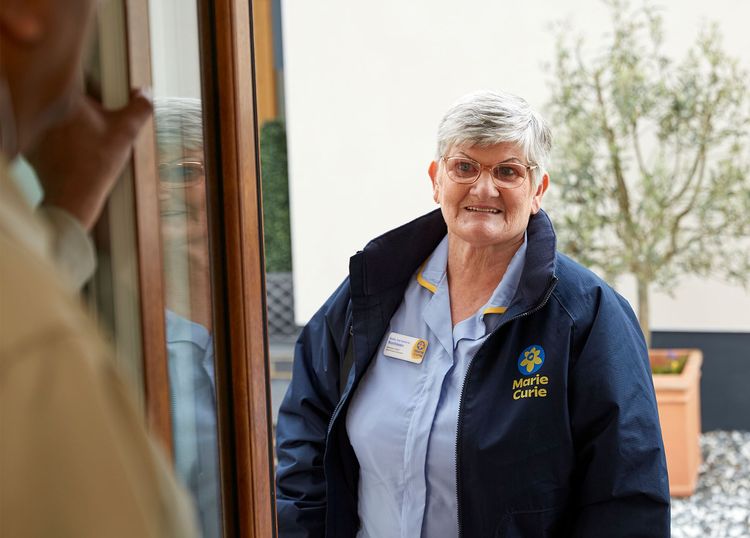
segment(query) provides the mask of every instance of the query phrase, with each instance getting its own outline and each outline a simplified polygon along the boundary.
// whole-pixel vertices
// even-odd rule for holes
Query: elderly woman
[[[159,161],[159,194],[165,283],[166,331],[174,463],[175,470],[192,495],[197,512],[202,538],[215,538],[222,535],[218,444],[214,379],[214,354],[211,321],[203,139],[202,106],[200,100],[180,97],[163,97],[154,100],[154,113]]]
[[[373,240],[350,260],[350,275],[313,317],[297,342],[292,382],[281,407],[278,422],[277,502],[280,536],[373,537],[669,537],[669,496],[665,462],[646,346],[630,305],[598,277],[555,250],[555,233],[540,204],[550,181],[544,166],[552,143],[548,127],[523,99],[503,93],[481,92],[465,96],[448,111],[439,126],[437,159],[428,167],[435,201],[441,208]]]

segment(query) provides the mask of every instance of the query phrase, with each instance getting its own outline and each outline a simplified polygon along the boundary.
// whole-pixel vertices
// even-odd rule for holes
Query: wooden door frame
[[[199,25],[208,210],[212,286],[217,405],[222,485],[222,506],[225,537],[267,538],[275,535],[274,484],[272,474],[270,392],[267,337],[262,212],[252,29],[251,0],[197,0]],[[146,392],[146,410],[150,427],[171,453],[172,441],[165,331],[162,260],[159,221],[154,128],[150,122],[138,138],[133,155],[137,227],[138,259],[142,312],[144,373]],[[151,59],[148,0],[125,0],[129,73],[131,86],[151,87]]]
[[[215,303],[224,307],[215,309],[215,343],[217,356],[227,358],[216,363],[220,414],[219,421],[223,433],[222,460],[225,536],[268,538],[275,535],[274,485],[272,475],[270,392],[268,356],[260,167],[257,133],[257,116],[251,12],[253,2],[246,0],[199,0],[199,27],[201,35],[202,87],[206,132],[214,134],[206,138],[206,166],[208,177],[221,179],[209,182],[209,223],[212,245],[221,247],[211,249]]]
[[[157,153],[153,117],[142,129],[134,145],[132,159],[135,221],[136,225],[136,248],[141,314],[141,327],[143,358],[143,376],[146,416],[150,431],[163,445],[169,457],[173,457],[173,448],[166,338],[163,269],[157,171]],[[129,87],[150,89],[152,85],[150,31],[148,5],[148,0],[124,0]]]

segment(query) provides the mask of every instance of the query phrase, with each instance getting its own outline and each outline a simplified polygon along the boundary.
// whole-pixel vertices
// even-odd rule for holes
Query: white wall
[[[159,0],[149,2],[153,89],[154,97],[182,97],[201,98],[197,8],[196,0]]]
[[[436,124],[449,105],[462,94],[478,88],[499,88],[525,97],[534,107],[543,110],[548,97],[551,78],[545,66],[554,56],[552,23],[566,18],[594,45],[608,29],[608,14],[600,0],[553,2],[541,0],[480,1],[418,0],[383,0],[376,2],[282,0],[282,9],[296,312],[297,323],[304,323],[346,275],[349,257],[371,238],[434,208],[426,170],[434,154]],[[745,290],[689,279],[676,290],[676,301],[657,293],[652,299],[652,328],[666,330],[750,331],[750,294]],[[701,20],[718,20],[725,37],[724,45],[750,69],[749,2],[744,0],[684,1],[663,2],[667,51],[680,58],[697,33]],[[635,304],[634,287],[625,281],[617,287]]]

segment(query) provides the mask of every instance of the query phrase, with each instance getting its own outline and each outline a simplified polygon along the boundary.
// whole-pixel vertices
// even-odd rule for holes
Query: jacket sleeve
[[[577,501],[573,516],[573,529],[570,535],[576,537],[599,537],[605,533],[609,538],[634,537],[668,538],[670,534],[670,501],[665,458],[647,350],[644,339],[634,314],[626,301],[609,288],[599,289],[593,321],[588,326],[576,328],[583,333],[576,338],[578,349],[572,350],[569,400],[572,430],[577,459],[573,480]]]
[[[302,331],[295,348],[292,379],[279,410],[277,429],[277,447],[276,496],[279,538],[323,537],[325,533],[326,501],[326,489],[323,462],[328,426],[339,397],[340,344],[338,334],[343,328],[343,320],[337,320],[332,328],[331,320],[326,318],[341,300],[343,285],[312,318]],[[345,282],[347,294],[349,282]]]

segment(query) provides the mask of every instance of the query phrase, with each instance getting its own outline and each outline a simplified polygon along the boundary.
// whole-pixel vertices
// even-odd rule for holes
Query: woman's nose
[[[481,171],[479,176],[472,187],[476,195],[482,195],[486,197],[493,197],[499,195],[499,189],[495,184],[490,170],[483,168]]]

